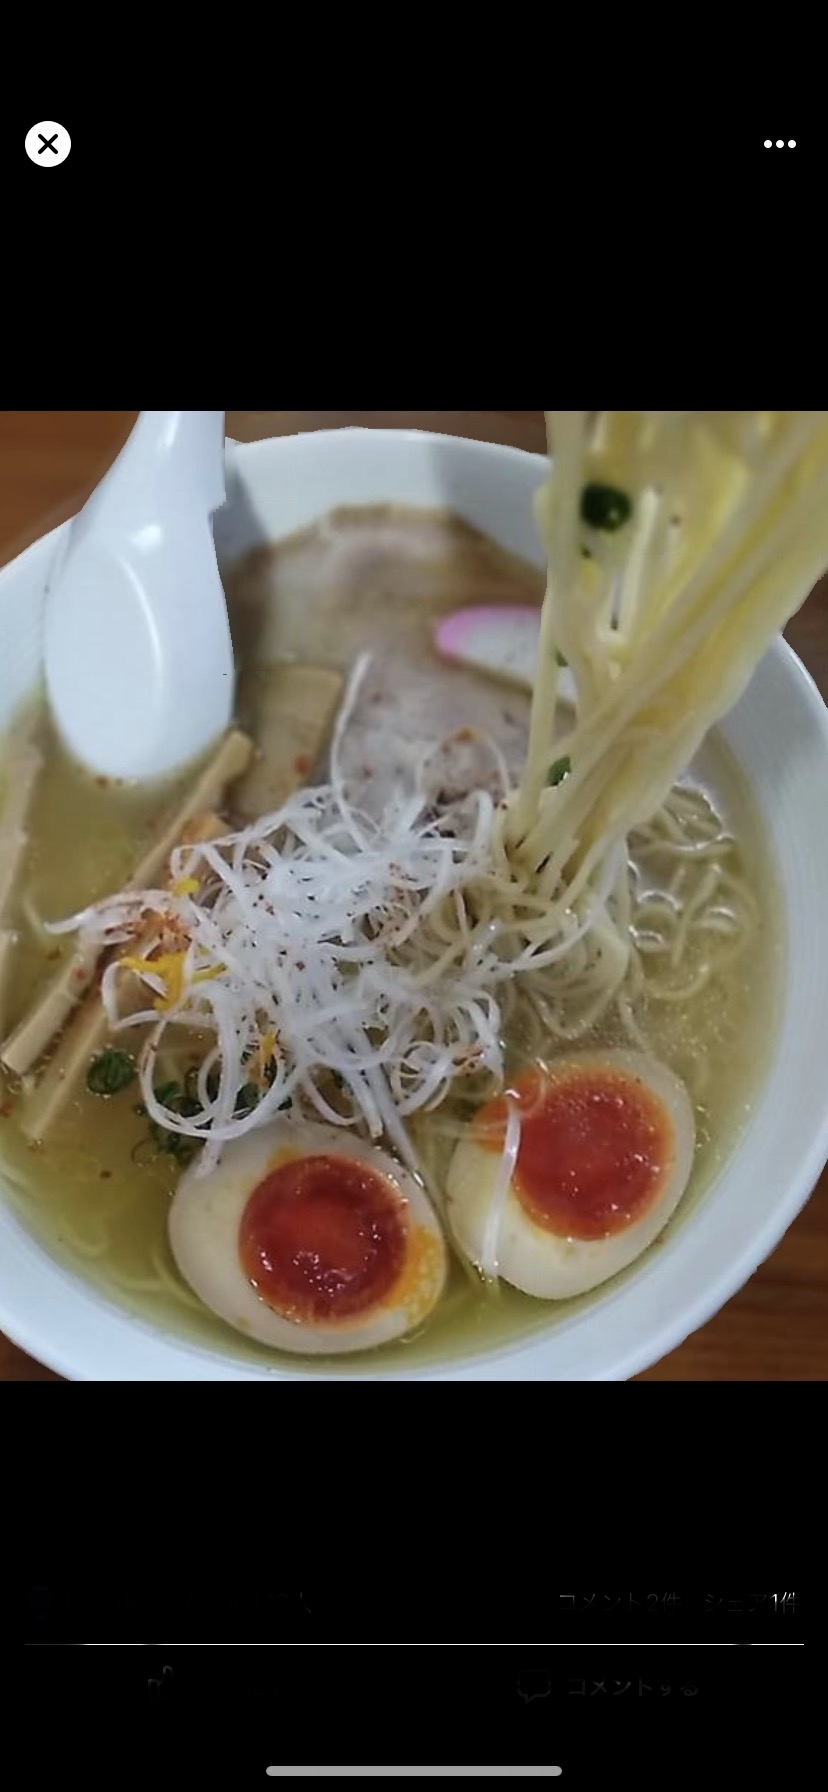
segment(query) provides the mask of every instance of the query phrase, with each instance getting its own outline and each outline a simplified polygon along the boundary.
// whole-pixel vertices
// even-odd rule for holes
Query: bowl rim
[[[560,1332],[541,1328],[529,1335],[459,1356],[407,1367],[404,1359],[372,1368],[369,1357],[345,1358],[334,1372],[308,1370],[303,1361],[248,1362],[158,1328],[76,1274],[27,1229],[11,1204],[3,1203],[4,1219],[37,1254],[43,1271],[58,1277],[84,1307],[96,1307],[102,1324],[114,1324],[123,1344],[128,1334],[151,1341],[149,1353],[163,1359],[138,1375],[118,1373],[111,1379],[238,1380],[386,1380],[577,1379],[626,1380],[665,1356],[721,1309],[777,1244],[807,1200],[828,1157],[828,1096],[820,1125],[812,1129],[759,1229],[751,1235],[750,1266],[746,1266],[745,1248],[731,1241],[727,1256],[702,1287],[679,1293],[673,1310],[648,1317],[643,1330],[622,1342],[610,1336],[605,1348],[607,1366],[595,1372],[555,1374],[548,1354]],[[455,453],[542,471],[549,464],[546,456],[507,445],[424,430],[346,426],[239,443],[228,437],[228,447],[249,462],[295,450],[306,441],[305,453],[356,436],[376,446],[444,443]],[[67,1379],[105,1379],[91,1361],[95,1348],[91,1338],[54,1342],[13,1303],[0,1285],[0,1327],[17,1346]],[[813,678],[781,635],[774,637],[766,656],[782,665],[792,693],[816,723],[828,771],[828,711]],[[628,1290],[624,1283],[604,1296],[598,1307],[574,1316],[566,1328],[569,1338],[592,1327],[596,1312],[606,1317]],[[0,583],[69,527],[71,518],[37,539],[0,570]],[[714,1180],[718,1180],[738,1156],[742,1141],[738,1139]],[[669,1284],[655,1261],[650,1263],[648,1280]],[[778,1055],[773,1047],[763,1077],[768,1081]]]

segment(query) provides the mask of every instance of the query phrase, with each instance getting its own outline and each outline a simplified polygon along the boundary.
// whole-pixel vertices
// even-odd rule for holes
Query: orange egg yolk
[[[399,1199],[382,1175],[354,1160],[327,1155],[289,1160],[266,1176],[249,1198],[240,1224],[239,1253],[245,1274],[267,1304],[297,1322],[332,1321],[356,1318],[379,1305],[400,1277],[406,1257],[406,1227]]]
[[[675,1156],[672,1121],[662,1101],[638,1078],[617,1068],[586,1064],[553,1071],[532,1070],[520,1077],[506,1093],[481,1109],[475,1121],[475,1140],[487,1150],[502,1151],[510,1099],[519,1106],[522,1133],[511,1186],[524,1209],[537,1225],[557,1235],[583,1240],[606,1238],[641,1220],[663,1189]]]

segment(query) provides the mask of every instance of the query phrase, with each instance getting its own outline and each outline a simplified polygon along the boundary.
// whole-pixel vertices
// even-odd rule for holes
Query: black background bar
[[[267,1764],[298,1761],[549,1761],[563,1765],[562,1786],[665,1785],[680,1767],[680,1784],[740,1785],[759,1774],[758,1783],[804,1784],[805,1692],[805,1649],[478,1649],[225,1649],[77,1649],[20,1649],[22,1708],[31,1714],[31,1760],[34,1769],[39,1747],[67,1764],[83,1756],[88,1780],[96,1750],[109,1753],[110,1786],[162,1772],[161,1785],[264,1787]],[[113,1746],[122,1767],[116,1774]]]
[[[801,1642],[806,1632],[802,1595],[772,1586],[753,1591],[657,1589],[586,1591],[498,1586],[496,1602],[478,1589],[451,1593],[426,1584],[421,1595],[411,1585],[382,1594],[330,1592],[313,1585],[251,1592],[240,1586],[172,1585],[163,1590],[130,1581],[128,1571],[102,1586],[60,1575],[28,1586],[22,1639],[28,1643],[178,1639],[191,1642],[223,1641],[375,1644],[498,1643],[511,1636],[526,1643],[577,1642]]]

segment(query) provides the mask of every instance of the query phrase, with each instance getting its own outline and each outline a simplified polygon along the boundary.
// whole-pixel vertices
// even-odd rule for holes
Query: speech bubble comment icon
[[[534,1700],[548,1698],[551,1693],[551,1678],[547,1672],[540,1670],[525,1670],[520,1673],[517,1686],[518,1694],[527,1704]]]

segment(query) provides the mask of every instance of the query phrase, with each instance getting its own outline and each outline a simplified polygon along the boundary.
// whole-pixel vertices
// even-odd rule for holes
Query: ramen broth
[[[440,616],[466,606],[541,603],[543,575],[449,514],[385,507],[340,511],[276,547],[257,549],[238,564],[226,581],[239,676],[238,721],[254,736],[267,699],[268,665],[290,657],[346,670],[366,649],[373,656],[345,742],[345,764],[365,806],[379,808],[396,780],[408,777],[425,745],[468,724],[491,733],[516,779],[526,751],[529,696],[482,674],[441,663],[431,644]],[[42,1145],[30,1145],[16,1127],[14,1089],[2,1088],[1,1163],[22,1217],[52,1250],[101,1290],[153,1325],[236,1358],[266,1364],[277,1354],[226,1326],[200,1303],[178,1274],[167,1243],[166,1212],[181,1169],[174,1156],[152,1152],[137,1085],[108,1100],[89,1094],[82,1082]],[[687,777],[709,794],[737,843],[737,860],[760,904],[759,927],[749,947],[692,999],[671,1004],[640,1000],[634,1010],[650,1051],[684,1079],[695,1107],[698,1145],[691,1183],[677,1213],[652,1249],[674,1236],[734,1147],[760,1088],[774,1031],[783,955],[781,918],[773,867],[744,778],[715,730]],[[29,817],[30,838],[12,919],[20,930],[4,998],[8,1020],[18,1019],[72,941],[37,933],[31,917],[58,918],[120,885],[183,785],[139,791],[86,776],[50,741]],[[491,1294],[455,1263],[443,1300],[418,1335],[366,1355],[365,1368],[402,1351],[412,1365],[527,1338],[604,1295],[606,1285],[573,1301],[537,1301],[505,1285]],[[412,1133],[433,1167],[444,1173],[453,1142],[444,1111],[415,1121]],[[615,1011],[575,1047],[626,1043]],[[525,1045],[517,1022],[508,1043],[510,1065],[520,1064]],[[316,1357],[305,1366],[332,1372],[335,1360]]]

